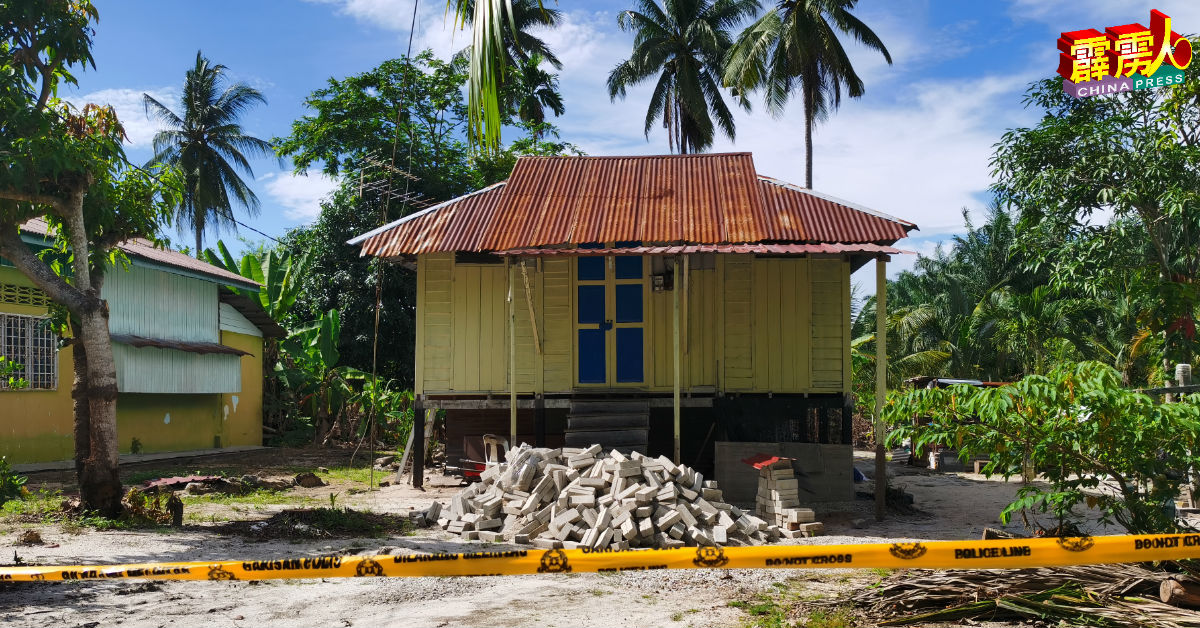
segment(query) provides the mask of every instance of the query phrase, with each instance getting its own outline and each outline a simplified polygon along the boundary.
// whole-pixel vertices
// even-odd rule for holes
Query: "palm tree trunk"
[[[814,122],[814,101],[812,91],[813,87],[810,80],[804,79],[804,125],[805,147],[805,165],[806,169],[805,178],[805,187],[811,190],[813,187],[813,148],[812,137]]]

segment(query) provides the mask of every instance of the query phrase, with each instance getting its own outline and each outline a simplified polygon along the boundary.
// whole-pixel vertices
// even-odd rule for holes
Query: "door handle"
[[[598,324],[598,329],[602,331],[607,331],[613,328],[612,320],[608,319],[603,322]]]

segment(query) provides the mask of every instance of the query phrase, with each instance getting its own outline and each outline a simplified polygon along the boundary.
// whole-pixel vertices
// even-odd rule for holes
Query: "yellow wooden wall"
[[[761,258],[746,255],[718,255],[715,267],[688,272],[685,326],[680,330],[686,349],[682,364],[684,389],[698,392],[843,392],[849,381],[849,262],[841,259]],[[451,254],[418,257],[417,388],[422,393],[508,392],[508,288],[511,270],[503,264],[456,264]],[[575,376],[573,259],[526,260],[526,274],[542,351],[537,350],[520,265],[513,266],[518,392],[571,392]],[[673,292],[648,292],[645,340],[648,351],[645,391],[670,391],[673,385]]]

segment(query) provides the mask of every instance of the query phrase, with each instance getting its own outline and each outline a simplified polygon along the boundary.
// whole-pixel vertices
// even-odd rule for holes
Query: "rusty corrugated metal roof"
[[[520,157],[509,180],[411,215],[349,241],[362,246],[362,254],[385,257],[449,251],[494,251],[600,242],[636,241],[650,244],[741,244],[776,243],[889,245],[904,237],[915,225],[838,199],[756,175],[750,153],[624,157]]]
[[[525,248],[494,251],[494,255],[509,256],[571,256],[576,257],[591,256],[628,255],[674,255],[704,253],[720,253],[778,255],[833,254],[852,253],[899,254],[914,254],[916,253],[889,246],[870,243],[852,244],[830,243],[805,244],[787,243],[758,243],[756,244],[716,244],[649,246],[606,248]]]
[[[261,288],[260,284],[250,279],[195,258],[172,250],[158,248],[152,241],[137,238],[121,242],[118,247],[129,256],[141,258],[152,262],[205,276],[217,283],[256,290]],[[34,218],[20,225],[20,231],[39,236],[49,238],[49,227],[42,218]]]

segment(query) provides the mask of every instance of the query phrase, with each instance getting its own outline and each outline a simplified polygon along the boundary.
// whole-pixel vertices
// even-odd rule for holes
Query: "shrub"
[[[1159,533],[1179,530],[1172,503],[1188,480],[1186,471],[1200,464],[1195,454],[1200,433],[1200,400],[1193,395],[1176,404],[1158,404],[1149,396],[1122,387],[1119,372],[1095,361],[1056,367],[1050,374],[1029,376],[1010,386],[983,389],[962,385],[941,389],[923,389],[894,394],[885,408],[885,417],[895,428],[889,440],[893,444],[911,436],[914,448],[934,443],[957,448],[962,459],[989,457],[984,473],[1011,478],[1031,463],[1049,484],[1027,483],[1000,515],[1006,524],[1014,513],[1049,513],[1057,519],[1060,527],[1076,518],[1074,510],[1080,503],[1099,510],[1101,523],[1117,523],[1132,533]],[[913,416],[930,417],[930,425],[914,428]]]
[[[0,505],[10,500],[18,499],[23,497],[25,492],[24,485],[26,484],[27,478],[14,472],[6,457],[0,455]]]

